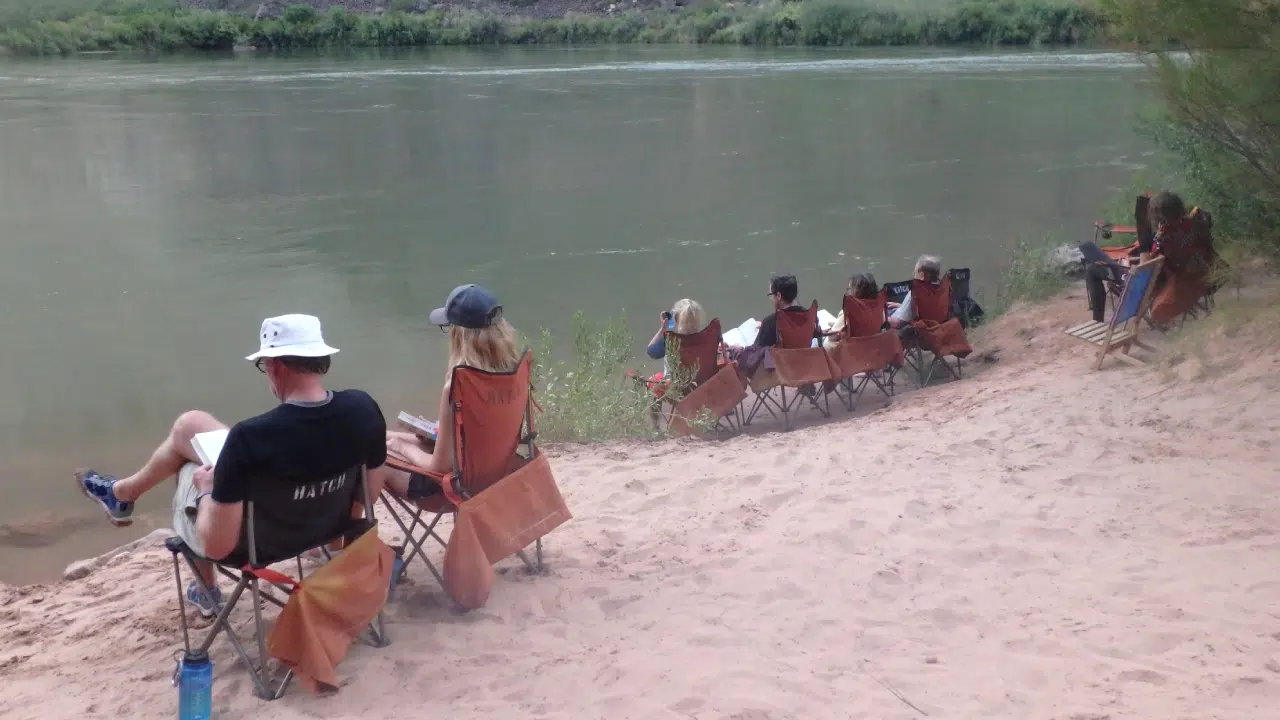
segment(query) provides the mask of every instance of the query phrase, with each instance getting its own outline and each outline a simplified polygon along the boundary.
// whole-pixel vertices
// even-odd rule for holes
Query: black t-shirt
[[[266,413],[241,421],[231,428],[214,469],[213,501],[225,504],[248,501],[250,486],[257,483],[284,483],[291,487],[323,483],[361,464],[369,468],[381,466],[386,460],[386,424],[379,406],[367,393],[357,390],[344,390],[332,394],[328,402],[321,404],[281,404]]]
[[[762,320],[760,328],[755,340],[754,345],[764,347],[773,347],[778,344],[777,325],[777,320],[776,313],[771,313]],[[807,308],[797,305],[793,305],[784,310],[790,312],[796,311],[801,312],[805,312]]]

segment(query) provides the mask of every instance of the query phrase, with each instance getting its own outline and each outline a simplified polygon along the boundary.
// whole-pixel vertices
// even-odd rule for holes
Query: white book
[[[722,335],[723,341],[726,346],[735,347],[746,347],[754,343],[761,323],[752,317],[739,326],[731,329]]]
[[[226,441],[229,431],[224,429],[194,435],[192,442],[193,448],[204,466],[214,466]]]
[[[835,325],[837,318],[826,310],[821,308],[819,308],[817,316],[818,322],[820,329],[824,332],[830,332],[831,328]]]
[[[405,426],[415,434],[426,439],[435,440],[438,434],[438,423],[401,411],[398,416],[398,422]]]

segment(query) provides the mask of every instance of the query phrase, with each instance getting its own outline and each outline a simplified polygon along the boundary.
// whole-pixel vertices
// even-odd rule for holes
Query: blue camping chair
[[[1133,345],[1153,353],[1156,349],[1138,340],[1142,320],[1146,315],[1151,303],[1157,277],[1165,259],[1156,258],[1131,269],[1121,297],[1114,305],[1115,309],[1109,322],[1091,322],[1065,330],[1066,334],[1100,348],[1094,370],[1100,369],[1107,355],[1118,347],[1121,351],[1116,357],[1131,364],[1142,365],[1142,361],[1129,354]]]

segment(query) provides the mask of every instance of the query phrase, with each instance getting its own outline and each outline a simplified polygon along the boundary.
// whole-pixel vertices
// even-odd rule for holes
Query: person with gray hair
[[[915,279],[937,284],[941,279],[941,266],[939,258],[933,255],[926,254],[920,256],[916,262],[914,272]],[[917,319],[917,315],[911,293],[909,291],[901,303],[889,317],[890,326],[895,329],[901,329],[909,326]]]

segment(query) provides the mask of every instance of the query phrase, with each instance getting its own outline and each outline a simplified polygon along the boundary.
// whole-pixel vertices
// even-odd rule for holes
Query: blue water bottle
[[[174,680],[179,690],[179,720],[210,720],[212,712],[211,707],[212,702],[211,697],[213,673],[213,664],[205,651],[186,651],[179,661]]]

